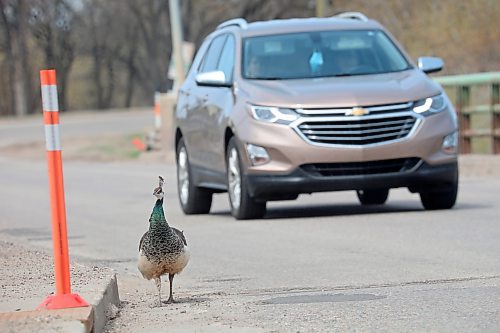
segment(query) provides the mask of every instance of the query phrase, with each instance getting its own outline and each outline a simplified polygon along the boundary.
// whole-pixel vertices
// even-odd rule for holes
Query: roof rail
[[[359,12],[356,12],[352,11],[350,12],[344,12],[336,14],[332,17],[340,18],[351,19],[355,19],[363,21],[368,21],[368,17],[363,14]]]
[[[237,26],[241,28],[242,29],[246,29],[247,25],[247,21],[245,19],[241,18],[234,18],[236,19],[231,19],[221,23],[221,24],[218,25],[216,29],[222,29],[231,26]]]

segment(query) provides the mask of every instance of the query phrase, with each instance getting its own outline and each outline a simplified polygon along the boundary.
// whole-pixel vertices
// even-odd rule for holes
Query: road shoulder
[[[77,293],[92,306],[92,307],[58,310],[35,311],[36,307],[49,295],[55,290],[52,257],[46,250],[26,248],[15,239],[0,240],[0,283],[1,287],[0,308],[0,332],[101,332],[108,320],[113,318],[118,314],[119,298],[115,272],[109,268],[93,266],[86,266],[75,262],[71,262],[71,272],[72,292]]]

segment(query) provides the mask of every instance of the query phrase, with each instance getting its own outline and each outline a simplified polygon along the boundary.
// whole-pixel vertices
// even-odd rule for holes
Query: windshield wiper
[[[343,77],[357,75],[359,74],[345,73],[341,73],[333,75],[335,77]]]
[[[285,78],[282,77],[256,77],[251,79],[260,80],[281,80]]]

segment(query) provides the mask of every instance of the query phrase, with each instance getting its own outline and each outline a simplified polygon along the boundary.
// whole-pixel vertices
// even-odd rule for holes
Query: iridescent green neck
[[[150,223],[160,224],[164,224],[168,225],[164,215],[163,206],[163,199],[158,199],[154,207],[149,220]]]

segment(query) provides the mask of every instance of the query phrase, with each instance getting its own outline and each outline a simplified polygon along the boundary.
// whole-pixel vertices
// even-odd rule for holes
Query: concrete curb
[[[77,333],[101,333],[109,319],[116,317],[119,309],[120,302],[118,290],[116,274],[113,274],[103,290],[99,292],[89,307],[72,308],[56,310],[26,311],[0,313],[0,332],[5,333],[30,333],[34,332],[45,333],[54,332]]]
[[[73,308],[54,310],[40,310],[0,313],[0,331],[4,333],[22,333],[35,332],[42,333],[57,332],[80,333],[87,333],[92,332],[93,309],[91,305],[86,307]]]
[[[94,299],[92,303],[93,309],[93,326],[92,333],[101,333],[109,319],[116,317],[119,310],[120,302],[116,274],[114,274],[100,295]]]

